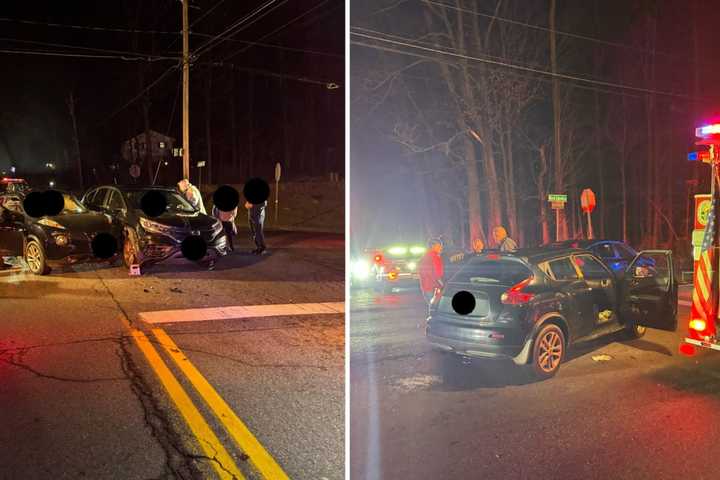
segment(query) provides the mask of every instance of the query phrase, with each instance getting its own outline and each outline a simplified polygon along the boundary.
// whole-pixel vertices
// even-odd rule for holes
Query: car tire
[[[137,235],[133,229],[127,229],[124,236],[122,257],[124,265],[129,269],[131,265],[140,263],[138,242],[137,241]]]
[[[47,264],[47,260],[45,250],[41,242],[33,238],[27,242],[25,249],[24,260],[32,274],[39,275],[46,275],[50,273],[50,269]]]
[[[626,326],[625,331],[627,335],[630,339],[638,339],[644,336],[647,330],[645,326],[634,324]]]
[[[543,380],[551,378],[556,375],[565,356],[566,343],[564,334],[561,328],[557,325],[551,323],[544,326],[535,337],[533,344],[532,354],[529,367],[530,372],[536,379]]]

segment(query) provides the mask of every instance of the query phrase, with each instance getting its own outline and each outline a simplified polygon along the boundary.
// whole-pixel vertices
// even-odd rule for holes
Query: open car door
[[[677,327],[677,313],[678,291],[672,260],[672,252],[668,250],[649,250],[641,252],[635,257],[626,270],[622,281],[621,314],[625,322],[668,331],[675,331]]]
[[[23,253],[25,227],[23,221],[24,217],[6,208],[0,207],[0,256],[21,256]],[[0,198],[1,203],[4,198]]]

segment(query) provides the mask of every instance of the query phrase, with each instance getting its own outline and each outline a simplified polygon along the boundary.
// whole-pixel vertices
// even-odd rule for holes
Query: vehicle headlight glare
[[[351,272],[354,278],[361,279],[365,279],[369,277],[370,271],[370,267],[368,263],[362,260],[358,260],[353,262],[351,266]]]

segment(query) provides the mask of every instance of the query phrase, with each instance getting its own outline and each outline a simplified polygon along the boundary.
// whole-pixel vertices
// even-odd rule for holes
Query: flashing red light
[[[376,263],[381,263],[383,258],[382,255],[378,254],[377,253],[374,257],[375,264]]]
[[[533,299],[535,294],[521,291],[532,281],[533,277],[531,276],[515,285],[501,295],[501,303],[508,305],[519,305],[527,303]]]
[[[499,255],[495,254],[489,254],[485,257],[490,260],[498,260],[500,258]]]
[[[684,342],[680,345],[679,349],[679,353],[686,356],[693,356],[696,354],[696,350],[694,346],[690,344]]]

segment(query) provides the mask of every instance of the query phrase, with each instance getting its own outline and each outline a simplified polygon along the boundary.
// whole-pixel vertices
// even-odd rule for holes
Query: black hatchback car
[[[90,211],[70,193],[61,192],[64,203],[59,214],[37,218],[31,217],[24,211],[23,204],[25,197],[23,193],[12,192],[0,194],[0,247],[0,255],[23,257],[29,269],[33,274],[42,275],[49,273],[52,265],[67,265],[85,262],[113,262],[118,259],[120,231],[107,216]],[[101,258],[97,256],[92,247],[93,241],[98,234],[109,234],[114,238],[116,254]]]
[[[108,214],[121,227],[123,234],[122,251],[125,265],[129,267],[134,264],[141,265],[149,265],[173,258],[183,257],[182,246],[184,241],[192,236],[201,238],[206,248],[205,255],[197,261],[213,260],[227,254],[227,240],[219,220],[195,210],[191,204],[173,188],[168,187],[132,185],[128,186],[107,185],[93,188],[84,195],[83,201],[90,209]],[[166,199],[167,209],[158,216],[150,217],[143,211],[141,202],[144,195],[150,192],[160,193]]]
[[[659,250],[640,252],[621,277],[617,277],[598,257],[587,251],[578,249],[529,249],[511,253],[483,255],[470,259],[432,300],[426,330],[426,337],[436,348],[466,357],[508,358],[528,369],[539,378],[549,378],[556,374],[570,346],[575,343],[622,330],[635,338],[643,336],[646,327],[674,331],[677,327],[677,285],[673,270],[671,252]],[[639,266],[640,259],[648,260],[652,260],[652,266]]]

